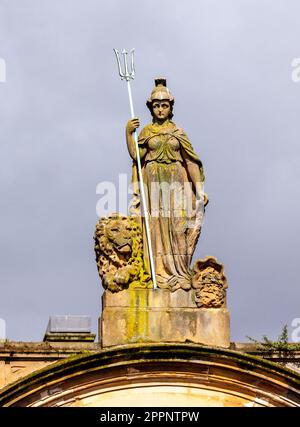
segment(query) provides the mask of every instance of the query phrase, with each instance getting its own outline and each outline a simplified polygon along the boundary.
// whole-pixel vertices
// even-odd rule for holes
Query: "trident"
[[[154,289],[157,289],[154,260],[152,250],[150,230],[148,213],[143,181],[140,157],[138,143],[137,132],[135,129],[134,134],[134,138],[139,182],[141,197],[143,213],[144,213],[146,234],[149,257],[152,280]],[[123,55],[124,69],[124,73],[122,70],[119,51],[117,49],[113,49],[115,53],[118,65],[119,74],[122,80],[126,79],[127,85],[131,115],[131,119],[135,118],[134,111],[130,81],[134,79],[135,75],[134,60],[134,48],[130,52],[126,51],[124,48],[121,54]],[[131,57],[131,69],[129,73],[127,58],[128,52]]]

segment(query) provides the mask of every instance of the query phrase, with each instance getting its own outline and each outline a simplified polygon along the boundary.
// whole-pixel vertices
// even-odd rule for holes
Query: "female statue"
[[[142,166],[143,182],[144,182],[151,234],[151,239],[156,271],[156,279],[159,288],[174,290],[182,288],[187,290],[191,288],[191,276],[190,265],[197,241],[199,237],[204,210],[204,196],[203,189],[204,177],[202,164],[183,130],[177,127],[172,120],[174,99],[166,85],[166,79],[155,79],[155,86],[147,102],[147,106],[152,114],[152,123],[144,127],[140,133],[138,139],[139,150]],[[133,160],[133,170],[132,181],[135,194],[135,201],[139,202],[135,147],[132,133],[139,127],[139,119],[133,119],[127,122],[126,131],[126,140],[129,153]],[[150,272],[145,230],[143,228],[144,263],[146,271]]]

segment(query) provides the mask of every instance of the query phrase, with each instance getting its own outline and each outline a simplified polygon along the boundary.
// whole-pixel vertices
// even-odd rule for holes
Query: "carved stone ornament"
[[[135,287],[144,288],[151,285],[150,277],[144,272],[143,265],[143,251],[142,236],[140,226],[134,218],[117,214],[113,214],[108,217],[101,218],[97,223],[94,236],[95,244],[96,261],[100,277],[101,277],[103,287],[113,292],[117,292],[130,287]]]
[[[226,308],[226,298],[227,280],[224,274],[224,266],[218,262],[216,258],[212,257],[207,257],[202,260],[200,259],[195,262],[193,269],[193,280],[192,285],[196,290],[196,303],[199,308]]]

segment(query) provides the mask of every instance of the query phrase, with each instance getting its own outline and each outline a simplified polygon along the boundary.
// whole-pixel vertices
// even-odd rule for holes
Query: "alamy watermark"
[[[0,83],[5,83],[6,81],[6,61],[2,58],[0,56]]]
[[[296,58],[294,58],[291,63],[292,71],[291,77],[293,82],[298,83],[300,82],[300,57]]]
[[[147,203],[147,208],[151,218],[180,218],[185,219],[187,228],[193,228],[198,224],[203,222],[204,212],[204,189],[203,182],[196,183],[196,189],[191,182],[172,181],[160,182],[154,180],[149,183],[144,183],[144,187]],[[118,212],[132,216],[143,216],[141,209],[138,183],[130,184],[127,174],[119,174],[118,188],[114,182],[105,181],[98,183],[96,189],[96,194],[101,196],[98,200],[96,206],[96,213],[99,218],[108,216],[114,212]]]
[[[5,320],[0,318],[0,341],[6,340],[6,324]]]

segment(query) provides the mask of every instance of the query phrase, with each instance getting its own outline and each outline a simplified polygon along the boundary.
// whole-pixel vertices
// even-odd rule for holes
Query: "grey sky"
[[[131,164],[124,139],[124,126],[130,115],[125,85],[119,80],[112,48],[136,47],[136,78],[133,88],[135,109],[143,125],[151,120],[145,104],[157,75],[164,75],[175,98],[174,121],[183,127],[204,164],[207,190],[210,200],[196,256],[214,255],[224,264],[229,282],[228,301],[231,314],[232,340],[244,341],[246,335],[260,338],[263,333],[275,339],[283,325],[300,316],[299,256],[300,176],[300,105],[300,84],[292,81],[292,59],[300,56],[300,1],[262,0],[187,0],[116,1],[84,0],[0,0],[0,57],[5,59],[7,67],[7,83],[0,83],[0,176],[1,216],[0,229],[0,317],[6,320],[8,338],[14,340],[41,340],[50,314],[90,314],[95,332],[100,311],[101,288],[94,260],[92,235],[97,218],[95,208],[98,197],[95,192],[97,183],[106,180],[118,183],[118,173],[130,173]]]

